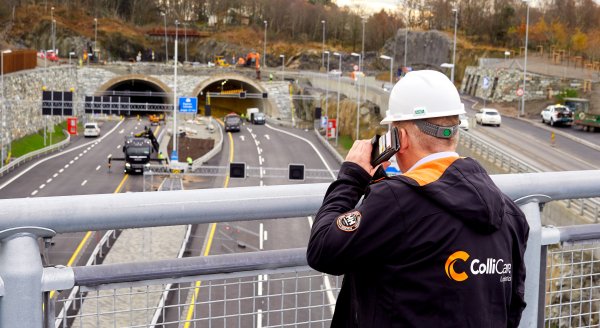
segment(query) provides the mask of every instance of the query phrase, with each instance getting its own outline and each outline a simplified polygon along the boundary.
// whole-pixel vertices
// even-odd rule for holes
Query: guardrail
[[[152,316],[158,305],[148,303],[148,295],[157,294],[157,300],[164,291],[164,284],[194,281],[194,287],[177,287],[178,305],[169,308],[180,323],[204,320],[210,310],[210,322],[224,322],[228,325],[248,326],[247,321],[261,318],[275,326],[283,325],[282,320],[293,320],[295,325],[310,322],[327,322],[330,318],[334,295],[339,285],[319,274],[306,271],[304,251],[292,250],[199,257],[158,261],[70,268],[41,266],[37,237],[50,238],[54,233],[151,227],[157,226],[291,218],[313,215],[319,207],[329,184],[323,183],[145,193],[109,194],[0,200],[0,273],[4,286],[0,311],[0,326],[14,326],[41,327],[43,321],[54,322],[53,311],[46,311],[45,318],[40,309],[52,309],[55,299],[40,296],[52,290],[64,290],[79,286],[86,296],[80,294],[71,299],[86,307],[77,314],[83,324],[116,325],[116,317],[129,326],[143,326],[135,318]],[[526,300],[528,305],[523,316],[522,327],[532,327],[544,319],[545,287],[538,282],[545,274],[545,260],[540,256],[544,246],[561,242],[573,243],[580,240],[598,240],[598,225],[568,230],[541,227],[539,203],[572,198],[600,197],[600,170],[493,175],[492,180],[510,197],[516,200],[526,215],[531,228],[525,260],[527,264]],[[583,255],[578,267],[592,266],[589,274],[576,274],[573,279],[583,279],[589,282],[578,290],[596,290],[599,279],[595,258],[599,257],[594,247],[591,255]],[[554,308],[560,309],[573,304],[573,299],[558,298]],[[559,310],[559,320],[578,320],[579,312],[571,311],[567,317]],[[137,299],[141,294],[142,303],[135,302],[129,312],[122,301]],[[589,308],[582,313],[594,320],[597,316],[597,310]],[[99,300],[91,315],[87,299]],[[563,286],[554,286],[562,291],[552,290],[553,295],[562,295]],[[573,274],[564,269],[563,280]],[[573,254],[589,252],[574,249]],[[575,290],[571,283],[567,290]],[[265,307],[251,307],[266,303]],[[123,297],[121,287],[126,290]]]
[[[470,149],[479,155],[483,159],[503,170],[509,173],[523,173],[542,172],[541,170],[490,144],[470,133],[461,129],[459,143],[463,146]],[[569,199],[564,201],[567,208],[571,208],[579,215],[584,218],[590,223],[598,223],[600,218],[600,199]]]
[[[12,161],[1,169],[0,170],[0,177],[4,175],[18,167],[23,164],[31,160],[63,148],[70,143],[70,134],[65,130],[62,131],[66,135],[66,139],[58,143],[49,146],[26,154]]]

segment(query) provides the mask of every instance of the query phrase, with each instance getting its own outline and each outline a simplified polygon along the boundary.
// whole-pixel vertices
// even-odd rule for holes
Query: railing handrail
[[[254,187],[225,188],[145,193],[106,194],[12,199],[0,200],[0,231],[25,227],[40,227],[52,230],[57,233],[134,228],[247,220],[272,219],[313,215],[319,208],[329,183]],[[492,179],[511,199],[518,200],[534,196],[539,202],[575,198],[600,197],[600,170],[556,172],[493,175]],[[230,204],[238,204],[233,208]]]

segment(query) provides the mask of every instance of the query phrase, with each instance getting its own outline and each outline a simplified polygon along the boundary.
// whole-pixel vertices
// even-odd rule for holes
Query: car
[[[469,130],[469,121],[467,116],[465,115],[467,114],[462,114],[460,115],[459,116],[460,122],[458,126],[464,130]]]
[[[501,125],[501,116],[497,110],[492,108],[483,108],[478,111],[475,116],[475,120],[477,124],[486,125],[494,125],[498,127]]]
[[[96,137],[100,136],[100,129],[98,123],[89,122],[91,123],[86,123],[84,126],[84,137]]]
[[[552,126],[559,125],[573,125],[573,111],[565,105],[556,105],[551,105],[546,107],[541,113],[541,119],[542,123],[547,123]]]
[[[242,123],[241,117],[237,114],[233,113],[229,113],[231,114],[226,115],[224,119],[224,124],[225,132],[231,132],[240,131]]]
[[[259,124],[265,124],[266,122],[266,118],[265,114],[261,112],[257,112],[252,114],[251,123],[254,124],[258,125]]]

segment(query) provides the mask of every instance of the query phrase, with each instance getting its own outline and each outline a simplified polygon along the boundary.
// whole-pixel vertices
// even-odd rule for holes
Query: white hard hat
[[[381,124],[389,124],[396,121],[416,120],[437,117],[441,117],[465,114],[464,105],[461,101],[458,91],[449,79],[443,74],[437,71],[429,70],[411,71],[395,85],[390,93],[388,109],[386,112],[386,116],[381,122]]]

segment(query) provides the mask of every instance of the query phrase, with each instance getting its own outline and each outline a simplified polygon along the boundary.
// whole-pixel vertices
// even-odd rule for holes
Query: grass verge
[[[50,128],[47,134],[46,139],[46,146],[44,146],[44,131],[43,129],[35,133],[14,141],[11,144],[11,157],[20,157],[26,154],[43,148],[47,146],[51,145],[50,140],[52,140],[52,145],[62,141],[66,138],[63,132],[62,133],[63,129],[66,129],[66,122],[62,122],[54,126],[54,129]]]

